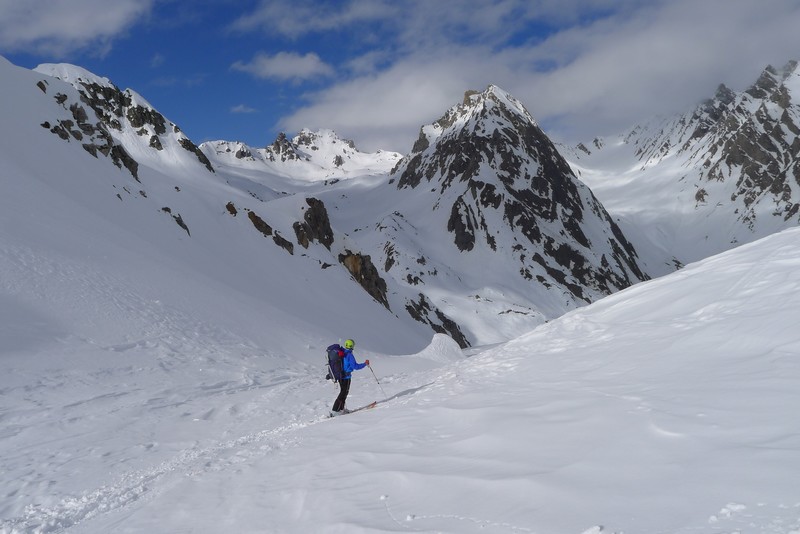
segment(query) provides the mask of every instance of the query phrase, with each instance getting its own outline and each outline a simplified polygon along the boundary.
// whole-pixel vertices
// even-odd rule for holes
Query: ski
[[[331,413],[330,416],[331,418],[354,413],[362,410],[374,408],[377,404],[377,401],[373,401],[373,402],[355,409],[347,411],[343,413]]]
[[[377,400],[363,406],[350,411],[349,413],[351,413],[356,412],[361,410],[374,408],[377,404]]]

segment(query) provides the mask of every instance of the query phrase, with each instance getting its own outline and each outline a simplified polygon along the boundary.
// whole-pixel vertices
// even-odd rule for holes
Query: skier
[[[338,381],[340,386],[340,392],[333,405],[331,415],[332,416],[349,413],[345,406],[346,399],[348,395],[350,387],[352,371],[362,369],[370,365],[368,359],[363,363],[358,363],[353,354],[354,342],[351,338],[344,341],[344,355],[342,358],[342,378]]]

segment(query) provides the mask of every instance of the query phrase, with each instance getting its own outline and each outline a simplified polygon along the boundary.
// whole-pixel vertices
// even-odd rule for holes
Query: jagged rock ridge
[[[714,97],[700,104],[693,112],[664,122],[657,130],[628,136],[637,146],[637,154],[645,165],[653,166],[669,155],[686,157],[686,166],[697,170],[697,190],[694,197],[698,204],[713,204],[719,202],[735,202],[739,220],[752,230],[759,213],[758,204],[769,204],[772,215],[799,224],[800,158],[800,76],[797,62],[793,61],[781,69],[768,66],[753,86],[738,94],[721,84]],[[725,191],[727,198],[710,195],[708,182],[733,182]]]
[[[107,146],[113,152],[117,146],[117,155],[136,178],[136,172],[132,169],[142,163],[141,159],[159,160],[157,154],[167,147],[176,147],[204,166],[209,172],[214,172],[214,168],[204,153],[175,124],[168,121],[138,94],[129,89],[121,90],[106,78],[102,78],[73,65],[63,64],[45,64],[35,68],[37,72],[61,79],[74,87],[80,95],[80,102],[68,103],[81,130],[94,135],[95,143],[87,143],[86,150],[96,156],[96,149],[104,153]],[[55,95],[61,105],[67,105],[67,95]],[[90,108],[95,119],[91,119],[85,107]],[[125,135],[129,131],[134,132],[133,136]],[[134,144],[130,139],[139,139]]]
[[[630,236],[634,236],[639,253],[648,257],[647,263],[653,274],[664,274],[683,264],[699,260],[800,223],[800,70],[795,60],[781,68],[767,67],[754,84],[739,93],[721,84],[714,95],[686,113],[670,117],[658,117],[634,127],[619,136],[565,150],[581,174],[614,212],[623,214],[623,224]],[[629,191],[639,192],[628,200]]]
[[[291,138],[281,131],[274,141],[263,148],[255,148],[241,142],[215,141],[203,143],[199,148],[211,159],[230,164],[238,164],[243,162],[263,171],[289,174],[296,177],[311,176],[317,177],[322,172],[326,178],[336,179],[348,176],[363,174],[387,173],[402,156],[398,153],[383,151],[372,153],[360,152],[352,140],[343,139],[331,130],[313,131],[304,129]]]
[[[497,86],[489,86],[485,92],[466,92],[463,103],[452,108],[439,120],[422,128],[412,153],[399,162],[392,173],[399,189],[430,187],[437,197],[433,209],[448,211],[447,229],[455,246],[468,258],[478,248],[517,260],[519,274],[532,284],[565,289],[578,301],[588,302],[647,278],[637,264],[636,252],[591,192],[575,176],[567,163],[521,103]]]

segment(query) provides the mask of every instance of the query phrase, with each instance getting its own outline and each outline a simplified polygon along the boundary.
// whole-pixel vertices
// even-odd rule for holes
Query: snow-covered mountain
[[[65,111],[40,125],[66,141],[76,141],[95,158],[99,155],[111,158],[117,166],[124,166],[138,181],[138,165],[145,164],[165,170],[169,168],[191,168],[199,164],[205,167],[207,171],[214,172],[207,158],[189,138],[181,132],[178,126],[166,119],[140,95],[131,89],[120,90],[110,80],[93,74],[77,66],[66,64],[46,64],[38,66],[34,71],[49,76],[38,80],[37,85],[44,95],[49,95]],[[50,78],[60,79],[73,87],[51,83]]]
[[[359,291],[415,331],[447,333],[463,347],[506,340],[560,315],[648,277],[637,265],[636,252],[593,195],[575,176],[527,111],[511,96],[493,85],[482,93],[473,92],[433,125],[425,126],[412,153],[404,158],[394,152],[363,153],[331,131],[302,131],[290,140],[284,133],[264,148],[253,148],[237,142],[217,141],[196,145],[133,89],[120,90],[111,81],[67,64],[38,66],[33,88],[38,97],[33,116],[20,116],[17,120],[36,123],[74,153],[69,158],[108,160],[132,178],[114,185],[114,196],[103,202],[114,205],[119,201],[157,204],[158,209],[143,217],[174,221],[194,245],[213,252],[217,237],[201,227],[229,216],[230,231],[265,237],[275,246],[267,255],[289,255],[324,272],[331,266],[348,279],[347,291]],[[226,237],[221,248],[246,257],[252,252],[236,252],[239,237]],[[308,288],[289,277],[281,282],[298,293]],[[75,177],[74,188],[92,187]]]
[[[352,408],[378,399],[377,408],[336,419],[325,418],[337,390],[323,379],[319,361],[329,325],[300,298],[284,298],[280,307],[270,308],[259,285],[237,292],[230,279],[243,274],[240,257],[202,257],[221,269],[207,277],[136,238],[151,225],[126,232],[88,210],[71,210],[69,220],[52,218],[59,201],[78,207],[68,190],[30,174],[23,183],[4,181],[0,209],[0,395],[0,533],[5,534],[105,534],[111,532],[369,533],[407,531],[465,534],[492,532],[553,532],[569,534],[754,532],[792,534],[800,531],[798,485],[800,425],[794,411],[800,400],[800,312],[800,229],[791,229],[628,289],[556,319],[513,341],[463,352],[449,337],[438,334],[424,350],[400,353],[409,333],[384,331],[378,338],[355,324],[358,359],[370,358],[372,369],[355,373],[349,401]],[[351,316],[381,311],[352,295],[347,310]],[[278,260],[259,267],[267,278],[286,273]],[[187,238],[173,241],[165,225],[163,241],[185,255]],[[312,276],[298,264],[294,276]]]
[[[14,121],[37,125],[39,131],[26,145],[46,134],[71,153],[58,168],[87,199],[110,186],[112,195],[91,205],[119,223],[118,201],[155,208],[132,219],[153,219],[158,229],[171,222],[192,241],[186,246],[219,251],[252,263],[249,239],[268,237],[266,257],[290,255],[289,264],[301,262],[325,276],[331,267],[346,280],[342,294],[358,293],[419,334],[445,332],[463,347],[507,340],[555,317],[652,276],[798,223],[800,190],[796,170],[798,143],[797,64],[779,70],[768,68],[754,86],[739,94],[721,86],[716,96],[688,114],[639,126],[614,140],[599,140],[566,151],[571,167],[521,103],[497,86],[469,93],[438,120],[421,128],[419,138],[408,155],[379,151],[368,155],[330,130],[303,131],[291,138],[283,134],[262,149],[231,141],[208,142],[198,146],[135,91],[118,89],[111,81],[72,65],[42,65],[29,74],[4,62],[10,77],[35,79],[25,98],[36,101],[14,112]],[[116,179],[95,188],[84,176],[68,177],[92,158],[103,168],[117,166]],[[223,216],[231,234],[221,238],[205,228]],[[288,276],[282,283],[299,295],[308,289]],[[162,229],[139,235],[144,241],[161,239]],[[25,151],[11,149],[9,159],[24,158]],[[316,280],[322,293],[329,284]]]
[[[470,96],[433,125],[425,126],[413,152],[401,160],[389,154],[363,155],[341,149],[343,165],[327,166],[343,141],[322,131],[309,143],[294,137],[237,159],[236,143],[196,146],[135,93],[73,66],[20,69],[0,58],[0,507],[0,533],[214,532],[543,532],[800,533],[797,480],[799,361],[800,228],[791,228],[568,312],[531,331],[532,326],[581,303],[570,283],[592,298],[636,278],[635,265],[667,259],[677,245],[667,231],[664,250],[634,255],[603,210],[557,155],[519,103],[496,87]],[[642,214],[657,207],[660,227],[674,232],[683,204],[640,198],[646,208],[634,211],[636,194],[659,195],[659,174],[603,172],[577,168],[581,176],[604,183],[600,196],[636,238],[657,235]],[[370,358],[372,367],[355,373],[348,406],[379,400],[377,408],[341,418],[325,418],[337,390],[323,379],[323,349],[329,342],[354,337],[358,361]],[[596,162],[619,164],[617,151],[590,149]],[[712,231],[696,216],[685,229],[695,238]],[[456,341],[476,343],[499,343],[462,350]],[[571,252],[549,256],[562,240]],[[526,264],[547,281],[525,277]],[[522,251],[543,256],[530,264]]]
[[[303,221],[308,205],[304,196],[293,196],[291,188],[305,192],[309,183],[280,177],[257,190],[228,184],[228,176],[214,168],[206,156],[174,126],[130,90],[122,91],[102,79],[71,66],[42,67],[43,72],[21,69],[1,60],[3,97],[0,101],[4,140],[0,149],[3,191],[1,220],[8,258],[55,257],[45,250],[33,250],[44,242],[56,248],[58,260],[71,274],[51,278],[79,289],[84,286],[71,278],[91,273],[101,282],[109,279],[127,280],[124,295],[141,290],[162,304],[177,298],[181,310],[202,293],[196,289],[204,285],[225,287],[230,300],[216,304],[227,308],[226,320],[259,321],[287,324],[287,331],[307,330],[326,339],[363,336],[363,342],[393,339],[399,347],[420,348],[432,332],[409,318],[403,322],[361,288],[334,254],[322,245],[305,254],[296,249],[294,222]],[[80,331],[73,321],[107,324],[110,339],[127,328],[110,317],[98,316],[93,307],[69,311],[83,300],[76,295],[76,302],[53,302],[51,312]],[[36,288],[13,287],[25,301],[47,297],[51,282]],[[301,315],[286,319],[281,303],[294,301]],[[356,310],[357,321],[340,313],[343,301]],[[196,302],[198,310],[215,304]],[[174,284],[175,276],[185,280],[185,284]],[[153,270],[164,270],[154,280]]]
[[[275,141],[264,148],[254,148],[240,142],[220,141],[207,142],[200,145],[201,150],[212,160],[217,167],[224,167],[233,174],[245,170],[313,181],[339,179],[347,177],[387,173],[402,156],[396,152],[381,151],[371,154],[360,152],[353,141],[342,139],[332,130],[312,131],[305,129],[291,139],[287,138],[284,133],[279,134]]]
[[[399,191],[410,191],[432,209],[433,215],[418,212],[413,219],[431,220],[425,227],[447,229],[437,247],[459,251],[464,263],[459,270],[490,286],[517,286],[530,303],[550,318],[578,305],[588,303],[647,278],[637,264],[636,252],[588,188],[575,177],[569,166],[521,103],[499,87],[490,86],[483,92],[468,91],[462,102],[449,110],[437,121],[421,128],[420,135],[412,150],[391,173]],[[394,245],[398,227],[389,227],[385,247],[392,249],[391,261],[408,253]],[[431,278],[420,272],[419,281],[425,283]]]
[[[741,92],[735,92],[721,84],[714,96],[683,115],[657,119],[635,127],[616,138],[597,139],[566,153],[580,177],[589,184],[610,212],[621,218],[621,225],[654,274],[661,274],[677,265],[703,258],[800,223],[800,70],[796,61],[780,69],[768,67],[751,87]]]

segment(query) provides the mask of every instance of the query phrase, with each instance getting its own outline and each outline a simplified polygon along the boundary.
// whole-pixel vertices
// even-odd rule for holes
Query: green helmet
[[[351,339],[346,339],[344,343],[344,348],[347,349],[353,349],[354,347],[354,341]]]

